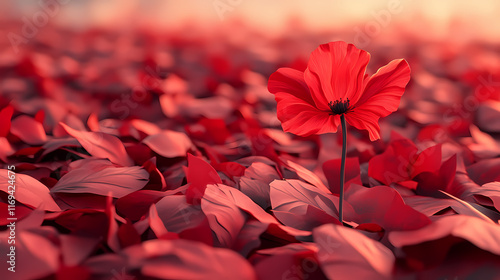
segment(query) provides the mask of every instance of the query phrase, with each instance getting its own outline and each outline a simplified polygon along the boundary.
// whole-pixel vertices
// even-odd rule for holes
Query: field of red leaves
[[[104,30],[74,31],[47,26],[16,55],[10,55],[11,44],[4,41],[0,47],[0,159],[3,163],[0,175],[1,273],[10,279],[390,279],[500,279],[500,46],[483,43],[459,44],[429,41],[406,34],[387,44],[373,41],[367,48],[372,55],[368,70],[369,75],[393,59],[405,58],[411,67],[411,79],[396,112],[380,120],[381,140],[371,142],[366,131],[348,129],[344,215],[345,227],[338,222],[341,133],[300,137],[284,132],[276,116],[276,101],[267,88],[268,77],[282,66],[305,70],[310,53],[321,43],[343,38],[341,33],[311,35],[297,31],[276,39],[241,27],[237,35],[221,29],[207,37],[194,28],[183,33],[158,34],[143,30],[123,32]],[[15,273],[7,271],[14,263]]]

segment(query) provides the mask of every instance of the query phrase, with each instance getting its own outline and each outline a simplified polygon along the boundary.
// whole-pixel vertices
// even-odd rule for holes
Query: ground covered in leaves
[[[206,35],[195,27],[167,34],[155,34],[147,31],[121,32],[94,30],[79,32],[47,26],[15,55],[9,43],[2,42],[0,60],[0,159],[3,163],[0,175],[0,206],[2,275],[7,275],[9,264],[5,260],[13,245],[6,243],[13,231],[8,218],[15,217],[15,273],[8,274],[13,279],[413,279],[417,276],[427,279],[498,279],[500,262],[500,58],[498,46],[479,43],[461,45],[448,42],[431,42],[406,34],[393,35],[402,39],[382,43],[374,40],[366,49],[373,55],[368,67],[371,73],[394,58],[405,58],[412,68],[412,77],[397,112],[380,121],[382,139],[372,143],[365,132],[350,129],[347,136],[346,197],[344,214],[347,226],[340,226],[338,218],[341,134],[330,134],[303,138],[284,133],[276,117],[274,96],[267,90],[267,77],[281,66],[304,70],[309,55],[320,43],[351,38],[341,33],[313,35],[298,30],[276,39],[238,26]],[[15,196],[15,213],[9,216],[9,194]]]

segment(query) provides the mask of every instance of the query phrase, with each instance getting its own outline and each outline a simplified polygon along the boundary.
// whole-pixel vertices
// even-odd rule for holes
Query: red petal
[[[301,136],[308,136],[314,134],[321,134],[331,132],[336,132],[341,119],[337,116],[329,115],[329,113],[320,111],[317,108],[303,100],[287,93],[280,92],[275,95],[277,103],[277,111],[278,117],[282,124],[283,130]]]
[[[407,62],[404,59],[392,60],[388,65],[382,67],[373,75],[369,79],[364,90],[363,94],[355,104],[357,108],[361,109],[365,106],[374,106],[382,108],[377,112],[380,112],[380,117],[384,117],[390,113],[396,111],[399,105],[400,99],[410,78],[410,68]]]
[[[368,131],[371,142],[380,139],[380,128],[378,122],[379,117],[380,119],[379,113],[377,108],[364,106],[364,108],[357,107],[351,112],[345,114],[346,120],[349,124],[360,130],[364,130]]]
[[[307,85],[304,80],[304,76],[303,72],[294,69],[288,68],[280,68],[269,77],[268,85],[268,89],[271,93],[275,94],[281,92],[290,94],[312,105],[316,105],[315,104],[309,92]]]
[[[378,124],[378,118],[384,117],[397,110],[401,97],[404,92],[405,87],[410,78],[410,69],[408,63],[403,59],[391,61],[388,65],[382,67],[368,80],[363,94],[357,102],[353,102],[354,110],[346,115],[347,121],[353,126],[361,130],[367,130],[370,136],[370,140],[374,141],[380,138],[380,128]]]
[[[304,73],[304,78],[310,89],[312,96],[316,103],[316,105],[319,109],[329,111],[328,102],[349,98],[354,104],[363,90],[363,79],[365,74],[366,66],[369,62],[370,56],[366,51],[360,50],[353,45],[340,41],[320,45],[311,55],[307,68]]]

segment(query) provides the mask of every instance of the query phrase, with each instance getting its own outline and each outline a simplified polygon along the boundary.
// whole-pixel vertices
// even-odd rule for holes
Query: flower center
[[[332,114],[337,115],[339,115],[352,111],[352,109],[350,106],[350,101],[348,97],[345,101],[341,98],[338,100],[334,101],[330,101],[328,105],[329,106],[332,113]]]

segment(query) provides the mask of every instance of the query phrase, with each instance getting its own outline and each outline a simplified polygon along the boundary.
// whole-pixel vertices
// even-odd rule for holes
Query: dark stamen
[[[348,97],[344,102],[341,97],[339,100],[334,101],[330,101],[328,105],[330,108],[331,112],[335,115],[339,115],[352,111],[352,109],[350,106],[350,101]]]

